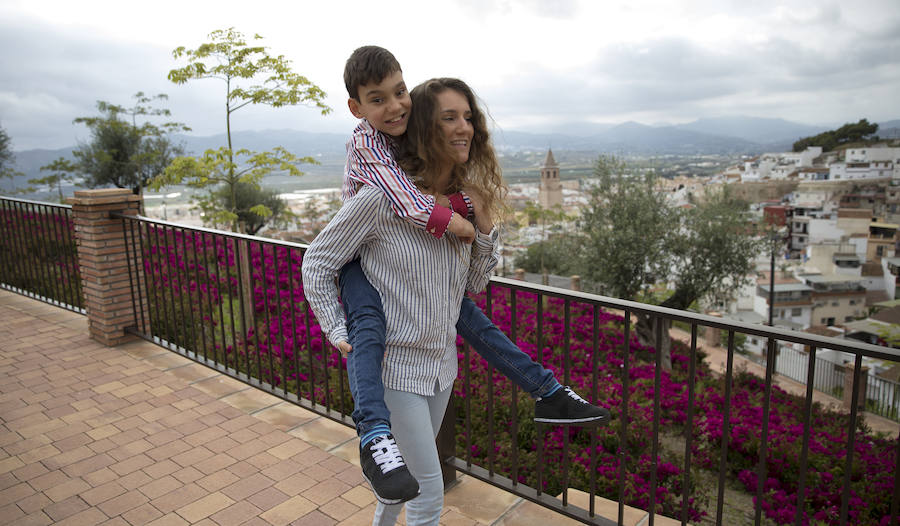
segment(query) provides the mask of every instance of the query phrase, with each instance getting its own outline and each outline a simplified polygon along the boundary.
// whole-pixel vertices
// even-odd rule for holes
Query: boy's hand
[[[453,213],[449,224],[447,230],[456,235],[459,239],[468,244],[473,243],[475,238],[475,231],[471,222],[463,218],[458,213]]]
[[[352,352],[352,347],[347,341],[343,341],[338,343],[337,347],[341,354],[345,356]]]
[[[446,195],[440,194],[435,194],[435,203],[442,206],[452,209],[451,204],[449,200]]]

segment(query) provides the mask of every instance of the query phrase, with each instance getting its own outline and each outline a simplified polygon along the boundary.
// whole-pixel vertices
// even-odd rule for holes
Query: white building
[[[854,163],[869,162],[890,162],[895,165],[900,164],[900,148],[881,146],[872,146],[863,148],[847,149],[845,152],[845,161]]]
[[[782,326],[797,330],[801,330],[810,327],[812,320],[812,288],[804,283],[794,282],[790,283],[778,283],[774,285],[773,321],[775,325]],[[760,315],[768,317],[770,284],[760,282],[757,287],[757,291],[754,303],[754,311]]]
[[[809,147],[801,152],[787,152],[765,153],[755,158],[745,161],[742,175],[742,181],[756,181],[764,179],[787,179],[790,175],[810,180],[817,180],[826,178],[821,172],[813,169],[813,161],[822,154],[822,147]]]
[[[846,161],[839,161],[829,165],[829,179],[834,180],[849,180],[891,178],[895,177],[894,170],[894,163],[891,161],[860,161],[856,162]]]

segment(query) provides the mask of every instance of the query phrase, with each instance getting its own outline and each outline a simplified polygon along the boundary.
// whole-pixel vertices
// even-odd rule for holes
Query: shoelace
[[[392,438],[385,437],[371,446],[373,453],[373,459],[377,465],[381,468],[382,473],[387,473],[392,470],[401,467],[405,465],[404,461],[395,442]]]
[[[581,397],[570,388],[569,387],[565,387],[565,391],[568,396],[582,404],[588,405],[589,403]]]

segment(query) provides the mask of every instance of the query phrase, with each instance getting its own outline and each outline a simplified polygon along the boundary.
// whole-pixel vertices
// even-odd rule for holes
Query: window
[[[797,317],[802,315],[802,309],[800,308],[793,308],[791,312],[791,316],[793,317]]]
[[[845,318],[845,322],[850,322],[854,320],[854,317],[852,316],[846,316]]]
[[[831,305],[833,307],[838,307],[840,306],[840,302],[838,301],[833,301]]]
[[[852,305],[856,305],[857,301],[857,300],[852,299],[850,300],[849,301],[849,305],[854,306]]]
[[[878,257],[882,257],[884,254],[884,246],[877,246],[876,249],[876,254]]]

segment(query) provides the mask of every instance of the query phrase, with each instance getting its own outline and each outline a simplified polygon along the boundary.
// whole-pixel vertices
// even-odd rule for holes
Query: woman
[[[341,312],[333,277],[344,264],[359,255],[364,272],[382,297],[386,324],[386,350],[382,367],[386,404],[392,415],[392,432],[410,470],[419,483],[421,495],[406,503],[408,525],[437,525],[443,504],[443,485],[439,457],[434,443],[457,375],[456,324],[465,291],[479,292],[485,287],[497,262],[497,234],[491,216],[498,207],[503,189],[500,168],[489,140],[485,119],[469,86],[457,79],[432,79],[411,90],[413,111],[399,158],[401,165],[421,189],[440,196],[464,189],[472,200],[476,218],[476,238],[471,244],[450,235],[439,240],[396,216],[382,191],[366,186],[347,202],[307,251],[303,266],[312,265],[329,271],[306,285],[306,294],[315,311]],[[394,525],[403,506],[378,503],[373,525]]]

